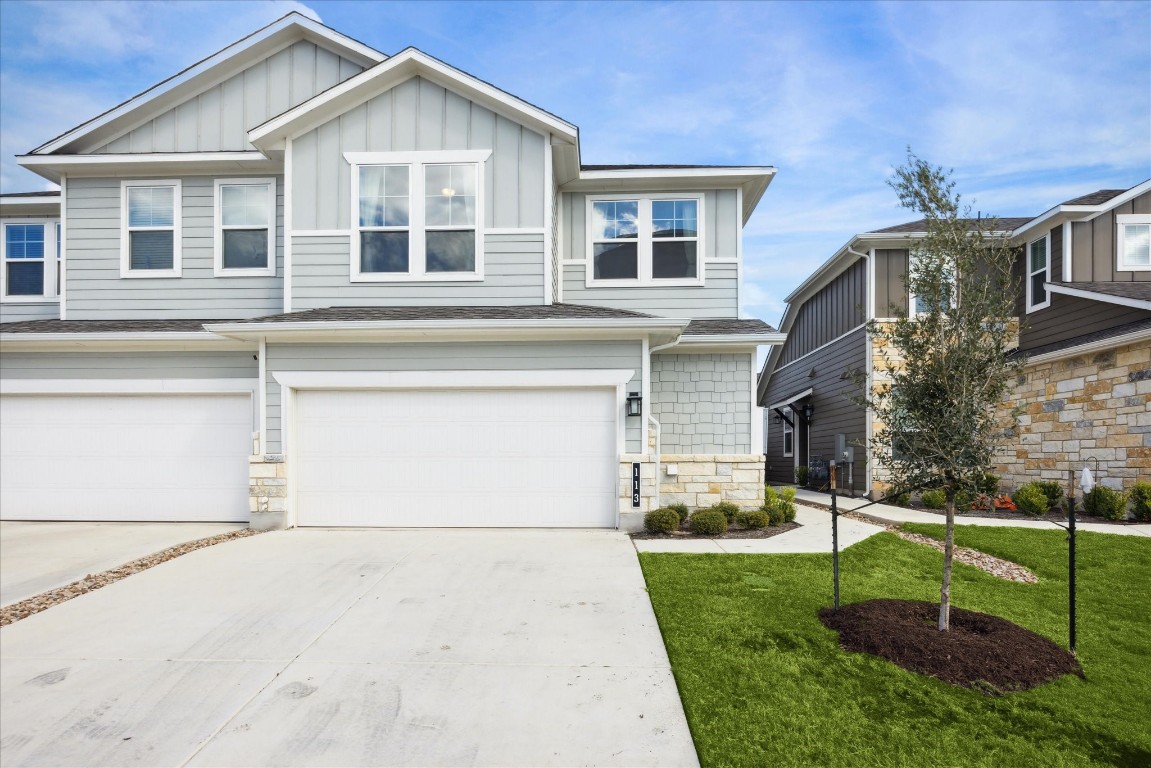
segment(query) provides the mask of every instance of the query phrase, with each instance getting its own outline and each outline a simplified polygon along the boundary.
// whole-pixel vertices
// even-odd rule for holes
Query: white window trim
[[[135,279],[162,278],[180,277],[182,273],[182,184],[180,179],[148,179],[144,180],[121,180],[121,228],[120,232],[121,250],[120,277]],[[129,267],[131,263],[129,227],[128,189],[136,187],[164,187],[173,186],[173,268],[166,270],[133,270]],[[144,231],[167,231],[169,227],[134,227],[133,230]]]
[[[638,194],[588,194],[585,199],[585,287],[696,287],[704,285],[706,268],[705,197],[703,192],[686,192],[682,193]],[[697,203],[697,278],[652,278],[652,226],[651,203],[656,200],[691,200]],[[637,279],[594,279],[593,205],[597,202],[607,202],[620,200],[639,200],[639,229],[637,241]]]
[[[1151,225],[1151,214],[1117,214],[1116,219],[1116,271],[1151,271],[1151,264],[1145,265],[1126,264],[1124,260],[1125,250],[1125,226],[1130,225]]]
[[[59,287],[56,283],[57,268],[49,269],[49,265],[56,265],[59,258],[56,246],[56,232],[60,224],[60,219],[5,219],[0,222],[0,303],[10,304],[33,303],[59,303]],[[43,225],[45,229],[44,256],[44,294],[31,296],[7,296],[7,237],[6,228],[10,225]]]
[[[345,152],[344,157],[351,167],[350,228],[350,247],[349,278],[351,282],[385,283],[402,282],[479,282],[484,280],[485,163],[492,154],[491,150],[449,150],[445,151],[379,152]],[[436,164],[474,164],[476,169],[475,252],[475,272],[426,272],[424,208],[424,166]],[[409,198],[411,202],[409,216],[409,271],[405,273],[361,273],[360,267],[359,168],[363,165],[407,165],[410,169]]]
[[[214,276],[221,277],[276,276],[276,238],[277,218],[276,213],[277,183],[274,177],[264,178],[242,178],[216,179],[214,185],[214,220],[213,224],[214,240]],[[263,268],[226,268],[223,264],[223,230],[228,229],[253,229],[258,228],[248,225],[235,225],[227,227],[223,225],[222,195],[221,186],[242,185],[254,186],[265,184],[270,188],[267,202],[268,210],[268,265]]]
[[[1045,250],[1045,264],[1043,271],[1045,275],[1044,283],[1052,281],[1052,273],[1051,243],[1050,232],[1027,243],[1024,260],[1025,266],[1025,280],[1026,312],[1029,313],[1049,307],[1051,303],[1051,292],[1046,290],[1046,300],[1037,304],[1033,302],[1032,291],[1032,277],[1039,272],[1031,270],[1031,248],[1036,243],[1043,239]]]
[[[783,453],[783,457],[794,457],[794,450],[795,430],[793,424],[789,424],[781,418],[781,436]],[[788,451],[788,444],[787,437],[790,433],[792,437],[792,450]],[[792,414],[792,419],[797,418],[793,409]]]

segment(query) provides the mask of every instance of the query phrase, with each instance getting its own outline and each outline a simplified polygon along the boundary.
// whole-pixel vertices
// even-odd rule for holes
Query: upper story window
[[[348,153],[344,155],[352,165],[353,233],[351,252],[351,280],[355,282],[386,281],[453,281],[482,280],[483,162],[491,153],[484,151],[397,153]]]
[[[3,221],[0,225],[3,231],[0,240],[0,300],[8,302],[57,300],[60,275],[58,258],[60,241],[59,221]]]
[[[215,198],[214,273],[218,276],[250,276],[275,274],[275,236],[276,180],[271,178],[261,179],[220,179],[215,182]]]
[[[589,267],[586,281],[588,285],[661,285],[686,286],[703,284],[701,227],[702,201],[700,197],[675,195],[653,196],[604,195],[587,198]]]
[[[122,181],[121,277],[179,277],[181,273],[181,214],[182,210],[181,185],[179,180]]]
[[[1038,239],[1030,242],[1027,247],[1026,259],[1027,269],[1026,292],[1026,311],[1029,312],[1050,306],[1050,297],[1043,284],[1050,281],[1051,265],[1050,240],[1046,235]]]
[[[1116,215],[1117,227],[1117,271],[1142,271],[1151,270],[1151,215],[1145,214]]]

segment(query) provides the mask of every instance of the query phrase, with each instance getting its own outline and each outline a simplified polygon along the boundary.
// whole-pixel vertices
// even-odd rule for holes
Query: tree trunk
[[[939,631],[949,631],[950,595],[950,589],[954,543],[955,493],[949,490],[946,511],[946,530],[944,548],[944,564],[941,590],[940,607],[938,626]]]

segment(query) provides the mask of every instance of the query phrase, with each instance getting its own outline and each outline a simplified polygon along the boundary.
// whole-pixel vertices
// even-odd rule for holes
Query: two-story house
[[[700,507],[724,499],[756,507],[763,496],[762,424],[755,398],[756,347],[784,338],[761,320],[739,319],[743,227],[775,174],[772,167],[584,166],[576,126],[413,48],[389,57],[298,14],[291,14],[19,158],[21,165],[60,185],[60,193],[0,197],[3,281],[0,285],[0,509],[6,519],[251,521],[254,526],[637,526],[645,510],[676,500]]]
[[[1022,323],[1016,354],[1027,355],[1027,366],[1017,385],[1011,405],[1023,405],[1020,430],[997,468],[1007,489],[1035,479],[1065,480],[1068,469],[1095,460],[1107,484],[1119,487],[1151,473],[1151,266],[1147,254],[1151,207],[1151,181],[1127,190],[1105,190],[1071,200],[1037,217],[999,219],[1003,232],[1019,245],[1017,312]],[[898,351],[878,349],[864,327],[871,320],[882,322],[913,311],[915,299],[905,288],[912,242],[925,235],[924,221],[917,221],[856,235],[789,295],[780,330],[788,335],[785,344],[773,348],[759,376],[758,401],[764,407],[767,480],[788,483],[798,466],[808,466],[817,478],[829,460],[852,454],[854,490],[866,494],[883,487],[879,469],[869,462],[877,429],[874,414],[855,399],[884,380],[886,366],[899,364]]]

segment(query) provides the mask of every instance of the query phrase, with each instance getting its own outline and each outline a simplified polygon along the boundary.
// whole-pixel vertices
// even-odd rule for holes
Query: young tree
[[[994,219],[971,218],[944,169],[926,163],[909,151],[907,161],[889,182],[903,206],[923,216],[925,236],[911,245],[906,291],[915,298],[907,313],[893,310],[894,321],[870,322],[868,332],[886,360],[887,383],[863,395],[883,427],[875,434],[873,455],[897,491],[937,487],[946,492],[946,531],[938,629],[948,631],[956,496],[974,497],[983,476],[990,472],[996,450],[1017,425],[1018,415],[1014,410],[1006,420],[1002,408],[1023,362],[1007,355],[1017,332],[1014,315],[1018,283],[1012,269],[1016,254]]]

